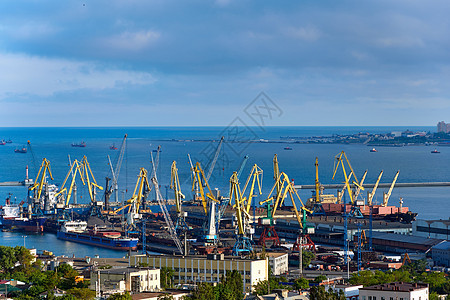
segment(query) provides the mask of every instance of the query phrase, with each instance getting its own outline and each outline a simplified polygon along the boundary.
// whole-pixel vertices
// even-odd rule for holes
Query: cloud
[[[316,28],[313,26],[309,25],[305,27],[290,27],[285,30],[285,34],[289,37],[306,41],[315,41],[319,39],[321,35],[321,32]]]
[[[159,39],[161,35],[158,31],[145,30],[134,32],[123,32],[117,35],[109,37],[110,38],[100,39],[100,43],[104,44],[104,48],[110,48],[120,50],[124,50],[134,52],[138,52],[151,46],[155,44]]]
[[[135,85],[144,85],[153,84],[157,79],[149,73],[123,70],[110,67],[106,67],[100,64],[86,61],[84,62],[78,62],[62,59],[52,59],[22,54],[14,54],[0,53],[0,69],[5,71],[0,73],[0,99],[7,97],[13,99],[15,95],[24,95],[49,96],[60,92],[84,89],[97,90],[102,90],[112,88],[117,88],[124,84]]]

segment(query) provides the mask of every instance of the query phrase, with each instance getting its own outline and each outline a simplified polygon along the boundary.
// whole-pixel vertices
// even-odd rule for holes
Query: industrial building
[[[222,276],[225,276],[226,272],[236,270],[243,276],[243,292],[248,293],[252,291],[254,286],[260,281],[268,280],[268,259],[245,259],[229,256],[211,254],[207,256],[186,256],[152,255],[136,255],[130,257],[130,266],[135,266],[144,265],[155,268],[167,267],[174,270],[174,278],[175,284],[194,284],[202,282],[209,282],[216,283],[220,282]]]
[[[366,287],[360,288],[359,291],[359,300],[429,300],[429,289],[427,284],[419,283],[392,282],[394,283],[389,283]]]
[[[431,251],[433,260],[435,265],[438,266],[450,267],[450,243],[449,241],[445,241],[435,246],[434,246]]]
[[[91,284],[90,288],[97,291],[99,294],[100,290],[104,294],[122,293],[126,291],[134,293],[139,293],[147,291],[160,291],[160,269],[150,268],[129,268],[124,268],[108,269],[92,271],[90,276],[91,280]]]
[[[372,234],[372,245],[375,250],[388,252],[395,253],[416,252],[425,252],[429,251],[432,247],[442,242],[442,239],[436,239],[428,238],[417,236],[389,233],[378,232],[374,231]]]
[[[422,220],[418,219],[412,223],[412,227],[413,235],[420,236],[428,238],[433,238],[438,239],[449,240],[450,234],[450,220]]]

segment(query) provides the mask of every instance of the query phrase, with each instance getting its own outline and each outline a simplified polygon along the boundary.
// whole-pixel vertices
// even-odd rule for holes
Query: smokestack
[[[28,164],[26,167],[26,180],[27,182],[29,178],[28,169]]]

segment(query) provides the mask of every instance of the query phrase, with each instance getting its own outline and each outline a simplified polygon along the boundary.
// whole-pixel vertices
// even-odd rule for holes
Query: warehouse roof
[[[440,239],[436,239],[421,237],[419,236],[407,235],[392,233],[388,233],[373,231],[372,234],[372,238],[376,239],[393,241],[402,243],[417,244],[423,245],[426,246],[433,246],[438,244],[442,242],[444,240]]]

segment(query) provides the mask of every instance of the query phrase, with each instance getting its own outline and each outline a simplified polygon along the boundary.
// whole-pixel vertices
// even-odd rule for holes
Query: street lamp
[[[23,247],[26,248],[25,245],[25,238],[28,236],[22,236],[24,240],[23,243]]]

